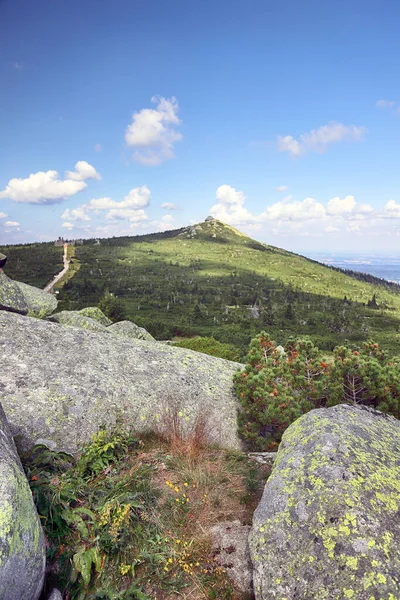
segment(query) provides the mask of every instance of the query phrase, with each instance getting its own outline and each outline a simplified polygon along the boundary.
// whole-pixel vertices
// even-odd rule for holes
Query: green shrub
[[[259,450],[272,449],[277,446],[285,429],[300,416],[315,408],[335,405],[343,402],[370,406],[399,418],[400,414],[400,376],[397,359],[388,360],[387,355],[374,343],[364,344],[361,350],[353,350],[343,347],[335,348],[333,364],[326,362],[320,352],[309,339],[289,340],[282,352],[266,333],[262,332],[251,342],[246,368],[235,375],[235,389],[240,402],[240,408],[238,417],[239,433],[250,447]]]

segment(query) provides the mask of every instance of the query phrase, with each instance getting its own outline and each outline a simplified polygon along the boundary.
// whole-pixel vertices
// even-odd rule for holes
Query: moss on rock
[[[82,315],[79,311],[62,311],[50,316],[48,319],[53,322],[61,324],[84,329],[88,331],[99,332],[107,332],[106,327],[97,321],[90,317]]]
[[[267,483],[263,497],[255,513],[250,538],[250,546],[254,570],[254,586],[257,599],[293,599],[339,600],[350,598],[357,600],[394,600],[400,597],[400,549],[398,545],[400,530],[400,422],[393,418],[371,410],[344,405],[312,411],[291,425],[284,434],[272,474]]]
[[[19,313],[25,316],[28,312],[28,307],[21,289],[18,284],[6,276],[4,272],[0,271],[0,310]]]
[[[98,307],[87,307],[77,312],[85,317],[89,317],[94,320],[107,327],[113,323]]]
[[[20,282],[15,281],[14,283],[19,287],[23,295],[28,308],[28,315],[36,317],[43,318],[52,314],[57,308],[57,298],[52,294],[30,285]]]
[[[45,556],[43,533],[32,497],[30,489],[18,457],[13,440],[9,431],[5,415],[0,404],[0,600],[37,600],[41,592],[44,580]]]
[[[155,341],[154,337],[144,328],[137,326],[134,322],[124,320],[113,324],[108,327],[108,331],[113,334],[120,335],[128,338],[135,339],[145,340],[150,341]]]

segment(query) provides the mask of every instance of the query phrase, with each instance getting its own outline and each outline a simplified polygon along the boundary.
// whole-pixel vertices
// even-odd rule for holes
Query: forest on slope
[[[264,329],[281,345],[293,336],[309,336],[320,349],[329,351],[339,344],[356,345],[373,338],[392,354],[397,354],[400,319],[400,286],[369,276],[340,271],[278,248],[259,243],[215,219],[200,224],[169,232],[140,236],[103,239],[98,243],[94,240],[86,240],[75,248],[75,259],[80,261],[80,268],[59,292],[59,310],[74,310],[97,304],[107,291],[118,298],[122,315],[147,329],[158,339],[168,339],[174,336],[214,336],[218,341],[234,345],[244,356],[251,338]],[[31,246],[26,256],[25,272],[14,263],[12,247],[3,249],[10,257],[7,275],[34,285],[31,266],[42,262],[43,249],[49,269],[47,280],[53,275],[50,249],[42,244]],[[62,249],[52,247],[61,254]]]

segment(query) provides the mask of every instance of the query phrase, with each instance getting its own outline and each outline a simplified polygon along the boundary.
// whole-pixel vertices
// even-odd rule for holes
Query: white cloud
[[[101,152],[102,150],[103,149],[101,144],[97,144],[94,146],[94,150],[97,152]]]
[[[5,226],[10,227],[19,227],[20,223],[16,221],[6,221],[4,224]]]
[[[161,208],[167,210],[179,210],[179,207],[173,203],[166,202],[161,204]]]
[[[333,216],[342,216],[346,217],[367,214],[373,212],[373,208],[367,204],[358,204],[353,196],[346,196],[345,198],[335,197],[330,200],[327,205],[326,211],[328,215]]]
[[[381,108],[392,108],[395,104],[395,102],[382,99],[376,102],[376,107]]]
[[[94,167],[85,161],[78,161],[75,166],[75,171],[66,171],[65,175],[67,179],[75,181],[84,181],[90,179],[95,179],[100,180],[101,178],[100,174],[96,170]]]
[[[278,192],[283,192],[287,191],[288,187],[284,185],[282,186],[277,186],[276,189]]]
[[[91,199],[89,203],[84,204],[73,209],[66,209],[60,217],[67,220],[67,227],[73,221],[90,221],[91,219],[89,215],[90,211],[94,211],[96,215],[104,211],[108,211],[105,216],[108,221],[127,220],[133,223],[143,221],[147,221],[148,217],[144,210],[150,203],[151,192],[147,186],[143,186],[131,189],[122,201],[118,202],[108,197]]]
[[[85,161],[79,161],[75,166],[75,172],[66,171],[66,178],[63,180],[60,179],[57,171],[53,170],[31,174],[26,178],[14,178],[9,181],[5,189],[0,192],[0,198],[7,198],[19,203],[38,204],[45,205],[58,203],[72,196],[86,188],[87,184],[83,179],[99,179],[100,176],[93,167]]]
[[[390,200],[385,204],[384,208],[384,211],[382,216],[385,218],[393,218],[395,219],[400,218],[400,204],[396,203],[396,201],[394,200]]]
[[[156,109],[143,109],[133,114],[132,123],[126,128],[125,139],[127,146],[135,149],[133,159],[137,162],[144,165],[157,165],[175,156],[173,151],[175,143],[182,140],[182,134],[176,131],[175,127],[179,125],[181,122],[177,115],[179,108],[178,103],[175,97],[168,98],[158,97],[154,97],[150,100],[157,105]]]
[[[71,230],[76,226],[73,223],[69,222],[64,222],[62,225],[63,228],[70,230]]]
[[[341,230],[337,227],[333,226],[328,226],[323,230],[328,233],[332,233],[340,231]]]
[[[90,218],[84,205],[73,209],[66,209],[62,215],[60,219],[64,219],[78,221],[90,221]]]
[[[133,223],[141,221],[145,221],[148,220],[148,216],[143,209],[136,210],[134,209],[111,209],[106,215],[106,220],[128,220]]]
[[[244,208],[245,196],[243,192],[235,190],[233,187],[226,185],[222,185],[217,190],[216,197],[218,201],[215,205],[211,207],[209,214],[215,218],[227,223],[234,225],[238,225],[242,223],[251,222],[255,219],[248,210]]]
[[[304,155],[308,152],[315,152],[322,153],[326,151],[329,145],[343,141],[357,141],[361,139],[368,130],[364,127],[358,127],[353,125],[347,126],[341,123],[330,122],[326,125],[322,126],[307,133],[301,134],[297,140],[292,136],[278,136],[278,150],[282,152],[287,152],[294,156]]]
[[[273,221],[273,220],[296,221],[301,221],[315,219],[319,219],[325,216],[325,209],[323,205],[312,198],[307,198],[302,201],[293,201],[295,202],[282,201],[269,206],[261,216],[263,220]]]
[[[5,213],[4,212],[0,212],[0,219],[6,218],[8,215]]]
[[[96,199],[93,199],[86,205],[88,209],[102,210],[115,209],[142,209],[147,207],[150,202],[151,192],[147,186],[140,186],[142,187],[133,188],[121,202],[117,202],[108,197]]]

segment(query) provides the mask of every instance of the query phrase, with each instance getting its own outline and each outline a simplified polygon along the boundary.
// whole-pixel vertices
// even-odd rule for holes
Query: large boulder
[[[112,321],[97,307],[87,307],[78,311],[79,314],[84,316],[93,319],[106,327],[112,324]]]
[[[19,287],[23,295],[28,308],[28,314],[31,316],[42,318],[52,314],[57,308],[57,298],[52,294],[30,285],[20,282],[15,281],[14,283]]]
[[[79,311],[62,311],[52,315],[48,318],[50,321],[64,325],[81,328],[88,331],[99,332],[107,332],[106,327],[97,321],[90,317],[82,315]]]
[[[400,443],[400,421],[372,410],[345,405],[331,408],[315,410],[307,414],[290,426],[283,436],[276,462],[260,503],[255,513],[250,538],[250,548],[254,571],[254,588],[257,599],[318,600],[345,600],[400,599]]]
[[[53,448],[76,454],[81,444],[90,440],[93,433],[103,426],[110,428],[120,421],[121,426],[142,432],[152,430],[178,434],[176,427],[187,436],[196,429],[197,434],[204,432],[205,438],[229,448],[241,447],[237,436],[236,415],[237,407],[232,380],[238,364],[184,349],[111,335],[106,331],[97,333],[4,312],[0,316],[0,334],[1,378],[4,407],[9,420],[12,424],[22,451],[28,449],[39,440]]]
[[[45,571],[45,558],[44,537],[28,483],[19,459],[7,422],[4,412],[0,404],[0,600],[37,600],[42,590]]]
[[[113,324],[108,327],[108,331],[113,334],[121,335],[128,338],[134,339],[138,339],[150,341],[155,341],[154,337],[144,328],[137,326],[134,322],[124,320]]]
[[[24,315],[28,314],[28,307],[21,289],[18,284],[6,276],[4,272],[0,270],[0,310],[8,311],[18,313]]]

